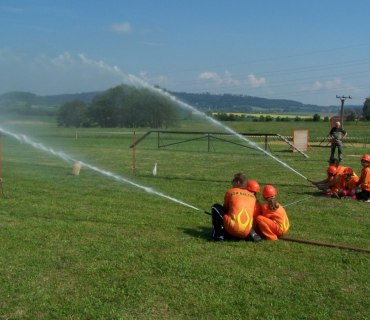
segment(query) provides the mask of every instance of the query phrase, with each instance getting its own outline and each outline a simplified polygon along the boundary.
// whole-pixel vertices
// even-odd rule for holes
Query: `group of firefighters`
[[[278,193],[276,188],[271,185],[267,185],[262,189],[263,204],[260,203],[256,196],[260,189],[258,182],[254,180],[248,180],[243,173],[236,173],[231,183],[233,187],[225,192],[223,205],[217,203],[213,205],[211,210],[212,218],[212,239],[215,241],[222,241],[229,238],[234,239],[243,239],[250,240],[257,242],[263,239],[272,240],[276,240],[280,237],[284,236],[288,231],[290,226],[288,217],[284,207],[280,205],[276,198]],[[327,171],[327,177],[321,181],[313,181],[308,179],[314,186],[323,191],[325,196],[332,197],[354,199],[370,202],[370,155],[366,154],[361,157],[361,164],[362,168],[360,176],[356,175],[353,169],[349,167],[342,166],[337,159],[331,159]]]
[[[351,167],[342,166],[336,158],[332,159],[329,163],[327,170],[327,177],[321,181],[315,181],[309,180],[314,186],[323,191],[324,195],[328,197],[345,198],[355,199],[370,202],[370,155],[366,154],[361,157],[361,163],[362,167],[360,176],[357,175]]]
[[[212,216],[212,239],[215,241],[222,241],[226,238],[251,240],[255,242],[261,241],[263,238],[271,240],[276,240],[287,233],[290,225],[288,217],[284,207],[279,204],[276,198],[278,193],[276,188],[271,185],[266,185],[261,192],[265,202],[261,205],[256,195],[260,190],[260,186],[256,180],[248,180],[243,173],[236,173],[231,183],[233,187],[225,192],[223,205],[217,203],[213,205],[211,210]]]

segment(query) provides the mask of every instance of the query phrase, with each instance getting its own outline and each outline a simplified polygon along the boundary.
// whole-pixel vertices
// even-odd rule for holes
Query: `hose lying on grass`
[[[360,252],[369,253],[370,253],[370,249],[360,248],[356,247],[352,247],[344,245],[337,244],[333,244],[321,242],[310,240],[293,238],[284,236],[285,237],[281,237],[278,239],[288,241],[301,243],[314,245],[342,249]]]

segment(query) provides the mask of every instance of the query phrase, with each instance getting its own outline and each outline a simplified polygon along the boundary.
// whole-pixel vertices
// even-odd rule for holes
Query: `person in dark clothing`
[[[338,149],[338,159],[340,163],[343,159],[343,151],[342,153],[343,145],[342,140],[347,136],[347,132],[341,127],[341,123],[337,121],[335,127],[332,128],[329,133],[329,137],[331,140],[331,153],[329,161],[332,161],[334,158],[336,149]]]

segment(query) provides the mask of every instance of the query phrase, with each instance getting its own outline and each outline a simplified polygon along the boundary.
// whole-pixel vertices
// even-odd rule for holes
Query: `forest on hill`
[[[229,112],[252,113],[292,113],[296,114],[337,113],[340,106],[322,106],[307,104],[292,100],[284,99],[270,99],[245,95],[225,94],[195,93],[177,92],[166,91],[170,94],[182,101],[187,103],[201,111],[206,112]],[[36,114],[53,114],[65,103],[77,100],[89,104],[99,92],[90,92],[69,94],[49,95],[42,96],[27,92],[9,92],[0,95],[0,112],[5,113]],[[356,106],[346,105],[346,109],[360,110],[363,106]]]

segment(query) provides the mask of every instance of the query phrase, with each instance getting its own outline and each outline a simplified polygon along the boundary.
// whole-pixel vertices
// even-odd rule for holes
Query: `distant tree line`
[[[322,118],[318,112],[311,117],[302,117],[298,116],[292,117],[286,116],[282,116],[264,115],[262,114],[258,116],[256,115],[250,115],[227,113],[216,113],[208,112],[209,115],[220,121],[243,121],[266,122],[274,121],[281,122],[287,122],[296,121],[294,122],[309,121],[317,122],[321,121],[328,122],[330,118],[327,116]],[[345,120],[348,122],[354,121],[359,118],[359,115],[352,111],[344,111]],[[370,99],[369,101],[369,121],[370,119]]]
[[[130,127],[145,126],[156,128],[170,125],[180,116],[188,118],[193,116],[190,111],[184,111],[177,107],[173,101],[148,89],[130,87],[122,85],[103,92],[95,92],[46,96],[40,96],[26,92],[11,92],[0,94],[0,113],[38,116],[42,115],[53,116],[57,115],[59,125],[76,127],[87,126],[115,127],[120,126]],[[168,92],[173,96],[222,121],[325,121],[329,119],[321,119],[319,112],[336,114],[339,108],[332,106],[328,107],[311,106],[290,100],[274,100],[248,96],[227,94],[217,95],[206,93],[197,94]],[[370,95],[361,106],[346,106],[344,113],[345,121],[364,120],[370,120]],[[273,117],[273,114],[298,112],[306,113],[308,106],[311,112],[316,112],[312,119],[298,117],[292,118],[284,115]],[[247,116],[242,113],[254,113],[256,109],[263,110],[261,116]]]
[[[179,116],[178,109],[174,103],[165,97],[149,89],[132,87],[123,84],[96,95],[89,104],[78,100],[64,103],[59,109],[57,117],[57,122],[59,126],[74,127],[80,127],[99,126],[104,128],[111,127],[129,127],[133,128],[140,127],[144,127],[157,128],[166,127],[174,123]]]
[[[278,113],[285,113],[295,111],[307,111],[308,108],[314,112],[322,109],[323,108],[315,105],[304,104],[297,101],[284,99],[271,99],[249,96],[245,95],[229,94],[191,93],[177,92],[174,95],[184,101],[195,106],[200,110],[206,111],[211,110],[221,112],[235,112],[252,113],[255,106],[265,109],[267,114],[271,109]]]

